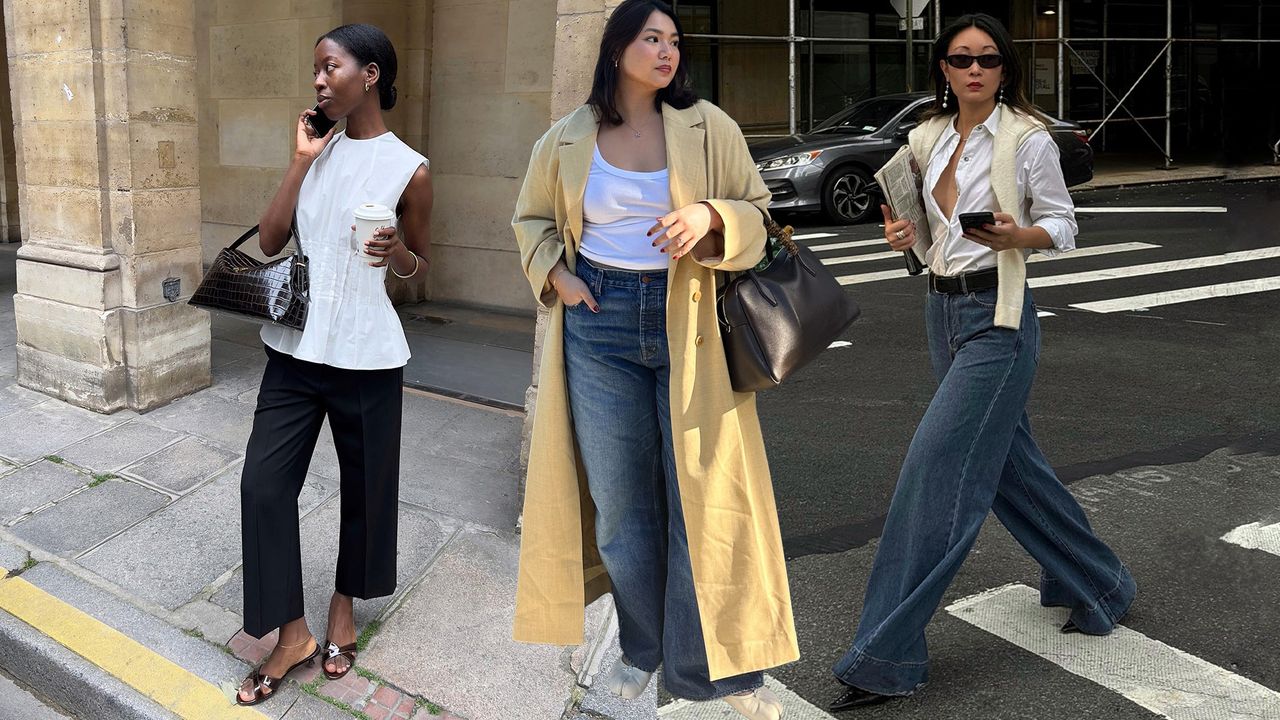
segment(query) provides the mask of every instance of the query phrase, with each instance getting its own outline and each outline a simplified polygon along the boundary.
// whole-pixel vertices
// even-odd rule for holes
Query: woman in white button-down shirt
[[[256,704],[275,694],[280,681],[294,668],[323,655],[323,673],[335,680],[352,670],[357,646],[352,599],[390,595],[396,587],[396,548],[403,367],[410,355],[403,329],[384,288],[387,269],[405,280],[425,271],[432,193],[427,160],[387,130],[382,113],[395,105],[396,54],[384,32],[369,25],[345,25],[323,35],[314,48],[314,85],[320,111],[333,120],[346,120],[345,130],[318,136],[310,121],[317,113],[305,109],[297,120],[294,157],[276,194],[260,221],[260,245],[268,256],[279,253],[289,239],[291,219],[296,216],[301,248],[308,260],[310,302],[304,331],[268,325],[261,330],[268,357],[245,459],[241,485],[245,632],[259,638],[279,627],[278,643],[269,658],[243,682],[237,700],[242,705]],[[339,523],[320,528],[324,534],[338,534],[338,554],[325,643],[317,643],[305,623],[297,501],[325,417],[331,426],[340,467],[341,507]],[[397,219],[371,237],[353,237],[354,208],[366,202],[393,208]],[[356,254],[361,246],[375,261]]]
[[[929,678],[924,629],[991,510],[1041,566],[1041,603],[1066,609],[1062,631],[1107,635],[1126,612],[1136,593],[1133,577],[1108,546],[1095,535],[1078,503],[1060,482],[1034,440],[1025,409],[1038,361],[1040,337],[1037,314],[1025,281],[1025,258],[1032,252],[1054,255],[1073,249],[1076,230],[1073,205],[1062,178],[1057,149],[1041,117],[1024,97],[1020,63],[1008,31],[993,17],[963,15],[940,35],[934,46],[936,104],[912,133],[909,145],[924,169],[924,199],[932,243],[925,259],[930,269],[926,316],[931,358],[939,387],[911,442],[881,538],[854,642],[833,669],[842,689],[831,709],[844,710],[911,694]],[[907,250],[917,242],[916,231],[907,221],[893,221],[884,207],[886,239],[895,250]],[[961,213],[993,212],[996,223],[966,231],[960,224]]]

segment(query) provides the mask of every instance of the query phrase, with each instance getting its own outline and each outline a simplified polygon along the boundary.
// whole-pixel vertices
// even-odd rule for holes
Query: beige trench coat
[[[692,255],[671,262],[668,272],[667,332],[671,362],[670,399],[673,445],[698,603],[712,680],[777,666],[799,658],[773,491],[753,394],[736,393],[731,388],[716,317],[716,272],[749,269],[762,258],[766,237],[761,215],[771,197],[754,166],[738,125],[713,104],[702,102],[684,110],[662,106],[673,208],[708,199],[724,220],[724,257],[695,261]],[[583,223],[582,200],[599,128],[591,109],[585,105],[556,123],[535,145],[513,221],[523,266],[535,296],[550,312],[543,345],[525,499],[514,636],[519,641],[567,645],[582,643],[585,606],[610,589],[596,546],[593,505],[576,448],[566,386],[563,351],[563,306],[546,278],[561,256],[573,271]]]

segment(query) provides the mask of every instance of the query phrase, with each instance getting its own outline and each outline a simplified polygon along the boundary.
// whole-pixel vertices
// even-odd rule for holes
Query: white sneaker
[[[620,657],[605,676],[604,681],[606,688],[615,695],[623,699],[630,700],[637,698],[643,693],[649,682],[653,673],[643,671],[630,665],[624,657]]]
[[[771,690],[765,687],[760,687],[750,694],[744,695],[729,695],[722,699],[740,714],[750,720],[780,720],[783,716],[783,710],[780,700]]]

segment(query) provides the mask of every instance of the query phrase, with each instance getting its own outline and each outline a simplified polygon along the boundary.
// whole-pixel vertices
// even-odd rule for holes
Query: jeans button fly
[[[640,279],[643,284],[648,284],[651,280],[650,276],[646,275],[642,275]]]

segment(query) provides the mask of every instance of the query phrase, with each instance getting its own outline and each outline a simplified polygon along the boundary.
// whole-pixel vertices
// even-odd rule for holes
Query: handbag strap
[[[229,246],[229,249],[237,249],[250,238],[258,234],[260,230],[260,225],[255,225],[243,234]],[[305,255],[302,248],[302,244],[297,224],[296,209],[291,219],[291,236],[298,248],[298,255]]]

